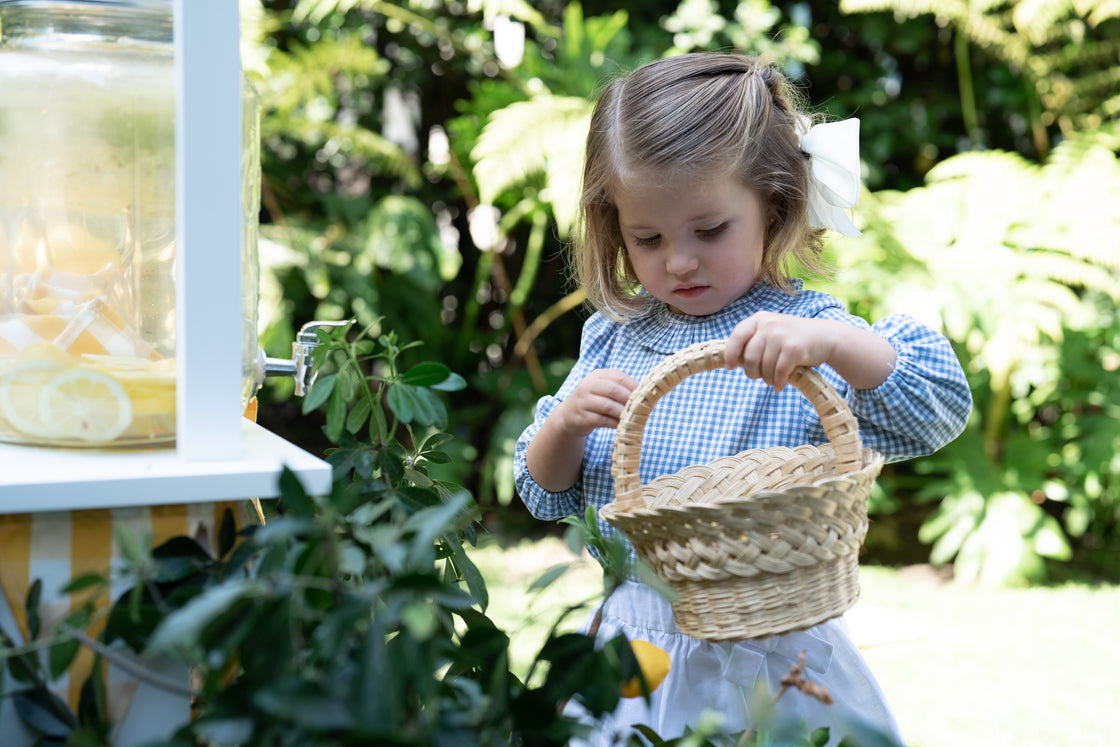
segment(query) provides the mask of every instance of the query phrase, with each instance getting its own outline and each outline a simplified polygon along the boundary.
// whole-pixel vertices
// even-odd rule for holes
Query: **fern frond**
[[[547,194],[541,196],[553,205],[555,217],[562,227],[569,224],[575,206],[563,207],[564,200],[574,200],[580,172],[579,164],[592,105],[587,98],[546,95],[541,95],[527,101],[518,102],[492,113],[471,153],[474,164],[473,172],[482,202],[491,203],[504,191],[524,183],[531,175],[545,173]]]
[[[935,0],[841,0],[840,7],[842,13],[847,14],[888,11],[893,11],[896,15],[911,18],[924,14],[945,13],[949,7],[956,9],[962,8],[963,4],[959,2],[939,2]]]
[[[1120,278],[1106,267],[1101,266],[1061,253],[1050,251],[1029,251],[1023,254],[1022,268],[1024,275],[1058,284],[1064,287],[1077,288],[1101,292],[1114,299],[1120,298]]]
[[[268,59],[270,73],[265,80],[261,91],[262,102],[266,110],[272,108],[284,113],[299,108],[320,96],[329,101],[337,101],[339,77],[367,77],[375,80],[385,78],[391,66],[375,49],[353,36],[321,41],[309,46],[295,46],[289,53],[275,52]]]
[[[926,175],[927,184],[959,178],[971,178],[1014,180],[1032,178],[1038,167],[1016,152],[1015,151],[972,151],[959,154],[938,163]]]
[[[1021,314],[1019,325],[1020,338],[1025,345],[1023,349],[1031,349],[1047,339],[1055,343],[1060,343],[1063,339],[1067,328],[1076,328],[1082,325],[1087,317],[1083,310],[1075,306],[1072,310],[1073,316],[1049,304],[1038,304],[1021,309],[1017,308],[1016,312]]]
[[[1074,5],[1078,13],[1086,18],[1092,25],[1098,25],[1110,19],[1120,18],[1120,0],[1074,0]]]
[[[358,6],[363,0],[300,0],[293,12],[293,21],[297,23],[304,23],[319,24],[330,14],[336,12],[347,12]]]
[[[939,23],[949,23],[971,43],[982,48],[1028,78],[1041,102],[1054,121],[1071,121],[1075,127],[1095,126],[1101,117],[1114,117],[1120,109],[1116,96],[1120,82],[1114,74],[1117,70],[1117,46],[1113,27],[1100,25],[1120,16],[1120,0],[986,0],[939,2],[924,0],[842,0],[841,9],[845,14],[892,10],[897,16],[935,15]]]
[[[366,161],[373,170],[400,178],[411,187],[418,187],[422,182],[422,174],[414,159],[398,145],[367,129],[331,120],[321,120],[295,115],[290,115],[286,117],[262,119],[262,137],[267,138],[276,135],[292,138],[311,148],[318,148],[333,140],[339,143],[339,151],[348,158]]]
[[[988,14],[969,7],[963,17],[956,25],[973,43],[1008,61],[1013,67],[1023,68],[1027,63],[1031,53],[1031,48],[1027,38],[1016,33],[1012,25],[1009,14]]]
[[[1035,45],[1042,44],[1057,22],[1067,16],[1073,9],[1071,0],[1022,0],[1014,5],[1012,12],[1012,22],[1015,30],[1024,35]]]
[[[1094,99],[1101,94],[1120,87],[1120,65],[1115,64],[1110,68],[1103,69],[1082,76],[1074,81],[1072,87],[1073,96],[1080,97],[1092,94]],[[1107,51],[1114,62],[1120,57],[1120,48],[1109,45]]]

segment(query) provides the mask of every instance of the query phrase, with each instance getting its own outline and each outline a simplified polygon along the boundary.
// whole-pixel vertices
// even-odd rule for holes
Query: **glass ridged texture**
[[[174,266],[175,245],[175,181],[172,10],[169,0],[70,1],[0,0],[0,441],[62,447],[114,447],[173,443],[176,419],[175,300]],[[245,403],[255,391],[254,366],[257,354],[257,222],[260,189],[258,101],[248,84],[244,85],[243,318]]]

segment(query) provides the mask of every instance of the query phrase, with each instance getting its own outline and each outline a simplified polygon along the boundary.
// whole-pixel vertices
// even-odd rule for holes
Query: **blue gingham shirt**
[[[620,324],[596,313],[584,325],[579,359],[556,395],[539,399],[535,420],[521,435],[516,445],[514,471],[517,490],[532,515],[543,520],[582,514],[588,503],[600,508],[614,499],[611,467],[615,429],[597,428],[586,439],[581,476],[575,485],[560,493],[544,490],[530,476],[526,462],[527,446],[556,405],[565,399],[590,371],[601,369],[621,369],[639,381],[665,357],[695,343],[729,336],[736,324],[759,310],[798,316],[837,320],[869,330],[890,342],[898,354],[893,372],[875,390],[854,390],[827,364],[818,369],[845,399],[858,420],[863,444],[881,453],[887,461],[898,461],[932,453],[960,434],[971,412],[972,398],[963,371],[945,336],[905,315],[892,315],[872,325],[848,312],[838,300],[824,293],[802,290],[801,281],[795,280],[796,292],[791,295],[762,282],[718,313],[702,317],[673,314],[665,305],[652,299],[643,314]],[[643,431],[640,470],[641,483],[748,449],[821,444],[828,440],[812,404],[792,385],[777,393],[764,381],[748,378],[741,369],[719,370],[688,376],[657,402]],[[599,520],[603,532],[614,532],[605,521]]]

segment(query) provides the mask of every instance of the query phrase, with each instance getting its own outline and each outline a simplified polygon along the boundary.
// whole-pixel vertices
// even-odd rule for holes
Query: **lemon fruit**
[[[174,359],[154,361],[144,358],[136,358],[90,354],[82,354],[82,365],[107,374],[121,383],[131,402],[134,418],[145,416],[174,416],[176,408],[176,369]]]
[[[39,396],[44,386],[59,373],[67,369],[68,365],[53,357],[30,357],[18,361],[0,376],[0,416],[10,424],[13,428],[26,436],[37,438],[48,438],[52,436],[51,429],[44,424],[40,416]]]
[[[132,405],[128,394],[118,381],[106,373],[86,368],[71,368],[58,373],[43,384],[38,397],[38,418],[53,438],[70,439],[91,443],[101,443],[116,440],[132,423]]]
[[[671,660],[666,651],[647,641],[639,640],[630,641],[631,648],[650,693],[656,690],[668,674],[671,668]],[[642,696],[642,686],[640,678],[635,676],[621,686],[621,695],[624,699]]]

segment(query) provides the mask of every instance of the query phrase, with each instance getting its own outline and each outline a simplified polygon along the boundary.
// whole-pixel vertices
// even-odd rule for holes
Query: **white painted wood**
[[[241,88],[239,38],[239,4],[230,0],[174,0],[176,115],[176,209],[177,277],[176,300],[178,377],[177,384],[177,450],[184,461],[236,460],[240,455],[241,369],[241,232],[242,210],[241,179]]]
[[[239,433],[242,454],[239,460],[182,460],[172,449],[100,450],[67,450],[0,444],[0,514],[203,502],[254,497],[278,497],[278,477],[285,465],[295,472],[309,493],[322,495],[331,492],[331,465],[256,424],[240,418]]]

